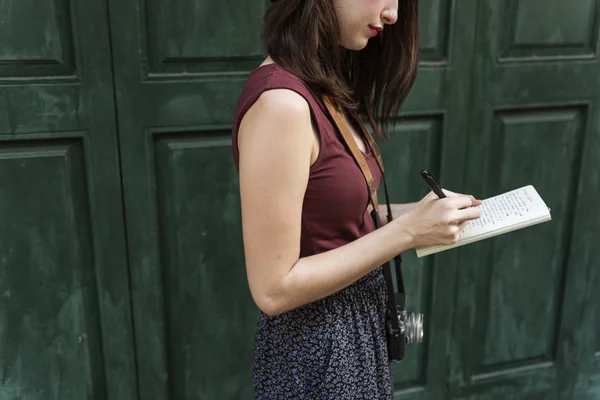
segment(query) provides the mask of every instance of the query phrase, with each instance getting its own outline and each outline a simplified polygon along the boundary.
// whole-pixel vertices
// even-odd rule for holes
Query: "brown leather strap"
[[[328,98],[324,98],[325,104],[343,138],[350,150],[355,160],[358,164],[362,172],[368,187],[370,200],[374,210],[372,216],[376,228],[381,227],[377,197],[377,193],[372,175],[363,154],[358,147],[349,127],[348,123],[344,116],[336,109]],[[391,325],[392,329],[397,335],[400,331],[398,311],[396,307],[396,298],[391,269],[390,261],[388,260],[382,266],[388,294],[387,299]],[[385,179],[382,160],[379,150],[372,137],[356,113],[351,115],[360,127],[363,134],[376,158],[382,174],[382,179],[385,185]],[[399,255],[395,257],[397,281],[399,290],[404,294],[404,283],[402,273],[400,268],[401,262],[401,257]],[[388,221],[392,221],[391,209],[387,187],[385,187],[386,200],[388,211]]]
[[[384,171],[383,163],[381,154],[379,148],[370,132],[366,128],[358,114],[355,110],[351,110],[350,114],[356,122],[360,128],[362,133],[363,137],[365,137],[371,150],[375,156],[381,171]]]
[[[388,220],[389,223],[392,219],[392,211],[390,203],[384,171],[384,167],[382,159],[381,153],[378,146],[370,132],[368,131],[357,112],[354,110],[350,110],[349,112],[352,117],[355,121],[358,126],[361,130],[363,136],[367,141],[372,153],[375,157],[382,175],[382,179],[386,201]]]
[[[344,140],[348,146],[355,160],[358,164],[362,172],[369,189],[369,197],[375,211],[379,213],[379,208],[377,198],[377,192],[375,188],[375,183],[370,170],[366,162],[364,155],[358,147],[354,138],[349,128],[348,123],[344,116],[336,109],[328,98],[324,99],[327,108],[334,120]],[[370,144],[369,138],[373,140],[368,131],[366,133],[368,136],[367,140]],[[382,163],[379,166],[383,172]],[[363,130],[363,136],[365,136],[365,132]],[[378,149],[375,154],[379,154]],[[370,146],[373,151],[374,147]]]

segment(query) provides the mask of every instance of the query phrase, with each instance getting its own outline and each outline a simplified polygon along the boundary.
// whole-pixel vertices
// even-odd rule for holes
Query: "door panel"
[[[600,91],[592,83],[600,80],[600,66],[597,59],[599,7],[597,1],[575,1],[567,5],[559,1],[502,2],[482,0],[479,5],[473,98],[468,153],[466,190],[483,199],[531,183],[552,208],[552,222],[453,250],[460,257],[459,286],[454,333],[459,362],[453,382],[457,396],[472,398],[499,396],[509,398],[573,398],[576,378],[582,367],[576,362],[581,357],[589,360],[593,355],[591,337],[578,328],[592,316],[580,312],[586,305],[585,288],[593,283],[585,278],[593,266],[590,256],[596,251],[584,236],[599,212],[590,205],[600,189],[587,172],[600,168],[599,160],[591,150],[599,139],[599,113]]]
[[[517,62],[535,57],[547,60],[555,60],[593,58],[597,35],[596,0],[578,0],[574,5],[562,2],[546,3],[539,1],[528,1],[508,0],[499,12],[501,21],[506,24],[498,33],[498,58],[503,62]],[[544,6],[543,15],[540,19],[540,6]]]
[[[156,159],[157,193],[164,193],[158,200],[158,218],[165,312],[167,324],[167,340],[165,345],[168,356],[169,381],[172,398],[198,398],[203,393],[212,398],[251,398],[248,387],[253,338],[252,331],[258,320],[244,279],[245,273],[239,254],[241,221],[237,211],[240,207],[237,191],[237,170],[229,163],[230,140],[223,131],[212,134],[194,133],[183,135],[163,135],[155,141]],[[239,298],[247,300],[243,305]]]
[[[85,5],[61,0],[41,2],[1,0],[2,20],[0,26],[0,222],[0,374],[2,399],[131,399],[136,397],[132,333],[117,144],[107,23],[104,5],[99,1],[88,1]]]
[[[511,111],[507,113],[498,112],[492,124],[490,149],[494,149],[487,162],[486,191],[500,193],[515,185],[522,186],[532,181],[541,193],[551,193],[553,187],[568,188],[556,193],[552,200],[554,230],[547,227],[535,227],[495,239],[484,256],[490,260],[490,267],[480,273],[480,291],[478,298],[485,300],[477,303],[475,330],[483,333],[483,343],[477,343],[472,360],[478,366],[472,370],[477,375],[497,372],[508,368],[541,363],[543,368],[555,359],[556,337],[560,313],[561,295],[564,291],[564,276],[572,223],[573,208],[573,183],[579,179],[584,122],[586,118],[585,109],[564,107],[559,109]],[[540,144],[544,143],[544,151],[534,156],[528,154]]]
[[[146,0],[139,5],[146,9],[141,18],[146,55],[148,62],[148,73],[151,78],[163,79],[168,76],[181,81],[181,74],[197,73],[234,72],[247,71],[256,67],[263,59],[262,45],[260,38],[264,9],[259,2],[236,2],[234,6],[222,4],[218,2],[181,0],[174,2],[166,2],[159,0]],[[241,35],[240,26],[245,26]]]
[[[0,348],[2,352],[3,381],[2,398],[59,399],[65,398],[82,399],[105,394],[103,363],[98,307],[93,269],[94,265],[82,141],[78,137],[70,140],[5,141],[0,151],[0,188],[11,188],[2,192],[0,203],[0,220],[9,224],[10,230],[4,229],[1,242],[0,274],[1,296],[0,319],[1,323]]]
[[[2,76],[20,80],[35,77],[68,78],[74,78],[76,74],[74,39],[73,33],[76,28],[71,17],[71,9],[68,1],[62,0],[49,1],[40,3],[34,0],[24,0],[16,3],[4,0],[2,4],[2,13],[5,20],[0,26],[0,47],[4,50],[0,56]],[[28,26],[26,34],[19,28]]]
[[[444,63],[448,60],[448,56],[450,45],[450,30],[452,25],[452,21],[454,8],[451,0],[434,0],[432,1],[419,3],[419,37],[420,57],[422,62],[427,63]]]
[[[132,282],[140,396],[145,399],[219,398],[217,399],[252,398],[252,349],[258,311],[251,298],[246,280],[241,234],[237,173],[231,159],[231,123],[239,95],[249,72],[262,62],[260,35],[265,4],[260,2],[231,2],[139,0],[127,2],[109,1],[115,65],[120,138]]]

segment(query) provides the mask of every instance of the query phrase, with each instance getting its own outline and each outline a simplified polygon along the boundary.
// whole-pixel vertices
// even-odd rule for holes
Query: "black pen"
[[[446,195],[445,195],[436,178],[428,171],[424,169],[421,171],[421,175],[425,180],[428,185],[435,194],[440,198],[446,198]]]

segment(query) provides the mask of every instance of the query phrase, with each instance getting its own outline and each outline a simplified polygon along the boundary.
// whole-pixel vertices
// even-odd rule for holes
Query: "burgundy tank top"
[[[310,169],[309,177],[303,203],[301,227],[301,245],[300,258],[330,250],[349,243],[374,230],[374,225],[367,209],[369,201],[367,187],[361,171],[344,142],[341,135],[332,123],[324,105],[299,78],[275,64],[267,64],[252,71],[240,96],[235,115],[232,133],[232,149],[235,165],[239,169],[238,131],[242,118],[264,91],[275,89],[289,89],[299,94],[307,101],[320,138],[320,151],[317,159]],[[367,150],[366,159],[378,190],[381,179],[381,173],[366,140]],[[285,134],[285,127],[281,128],[281,135]]]

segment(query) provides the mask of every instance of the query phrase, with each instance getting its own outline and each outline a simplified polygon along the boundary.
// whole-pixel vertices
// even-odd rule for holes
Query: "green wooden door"
[[[241,239],[237,174],[230,156],[231,123],[238,96],[250,70],[263,60],[260,36],[265,3],[258,1],[238,1],[232,2],[185,0],[170,2],[162,0],[132,1],[110,0],[109,4],[125,201],[136,336],[136,348],[140,393],[142,399],[252,399],[251,380],[253,337],[258,315],[247,286]]]
[[[394,200],[415,201],[427,191],[418,173],[422,167],[437,172],[446,188],[467,192],[483,198],[532,183],[553,208],[553,223],[418,260],[411,251],[404,256],[404,268],[412,310],[426,313],[426,336],[423,345],[410,345],[406,360],[396,367],[397,398],[600,399],[600,328],[600,284],[597,271],[600,239],[600,213],[597,209],[600,187],[600,65],[597,60],[600,6],[597,0],[561,1],[440,0],[420,3],[421,65],[419,76],[390,141],[381,144]]]
[[[555,209],[553,224],[419,260],[410,251],[404,258],[412,309],[426,313],[426,343],[410,347],[406,361],[396,368],[397,398],[566,398],[575,393],[593,395],[598,379],[598,306],[581,311],[594,300],[599,275],[592,269],[599,214],[592,208],[598,174],[584,176],[583,169],[597,170],[597,95],[591,82],[598,82],[596,55],[598,24],[596,2],[579,0],[566,10],[555,3],[484,0],[437,0],[420,3],[422,63],[417,83],[383,151],[394,201],[416,201],[427,191],[418,173],[423,166],[437,172],[446,187],[484,197],[523,183],[534,183]],[[235,3],[149,0],[141,3],[113,1],[109,3],[133,301],[140,397],[146,399],[212,398],[219,399],[251,398],[251,354],[257,311],[248,292],[243,262],[236,173],[230,158],[230,128],[237,97],[249,71],[264,58],[259,37],[265,5],[262,1]]]
[[[491,240],[471,245],[459,250],[459,274],[453,336],[455,364],[452,383],[461,398],[600,399],[600,388],[597,384],[598,316],[598,274],[600,213],[598,209],[600,192],[600,90],[599,34],[600,2],[595,0],[562,1],[558,0],[499,1],[481,0],[478,7],[472,99],[470,108],[463,111],[470,124],[468,146],[461,154],[467,154],[466,190],[486,197],[532,183],[552,208],[553,222]],[[596,387],[590,382],[595,375]]]
[[[60,1],[42,2],[30,0],[0,2],[0,400],[135,399],[136,391],[127,266],[126,259],[108,30],[105,4],[98,0],[79,2]]]
[[[230,156],[230,129],[237,98],[250,70],[263,60],[260,33],[266,2],[180,0],[48,2],[0,0],[0,222],[0,399],[250,399],[253,337],[258,313],[248,291],[242,253],[237,175]],[[408,252],[403,259],[411,310],[426,313],[426,342],[409,346],[406,360],[395,368],[397,399],[490,398],[596,399],[600,397],[600,277],[598,265],[600,236],[600,129],[599,0],[513,0],[432,0],[420,3],[421,65],[418,79],[388,142],[382,145],[393,201],[417,201],[427,190],[418,174],[421,167],[433,170],[447,188],[485,197],[532,182],[553,208],[552,223],[421,259]]]

